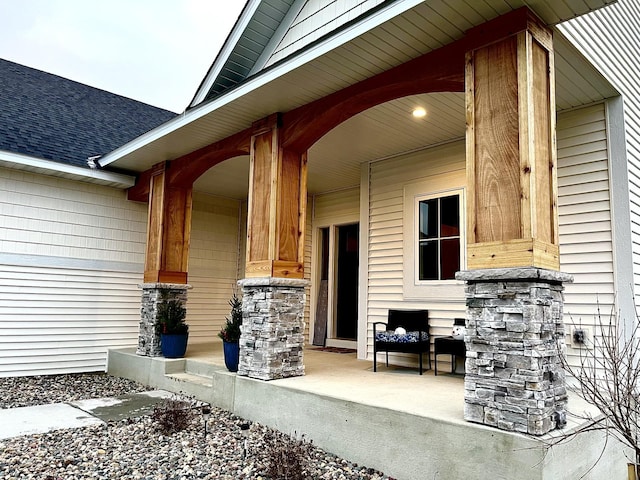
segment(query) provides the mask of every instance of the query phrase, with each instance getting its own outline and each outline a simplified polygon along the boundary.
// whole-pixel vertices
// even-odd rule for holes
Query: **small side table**
[[[451,336],[445,337],[436,337],[434,340],[434,353],[435,367],[434,372],[436,376],[438,372],[437,363],[437,356],[441,354],[451,354],[451,366],[452,370],[451,373],[455,373],[456,357],[466,358],[466,349],[464,340],[460,340],[456,339]]]

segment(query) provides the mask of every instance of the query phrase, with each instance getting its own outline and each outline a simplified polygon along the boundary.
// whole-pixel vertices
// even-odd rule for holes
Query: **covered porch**
[[[360,464],[381,470],[388,476],[406,480],[479,478],[532,479],[579,478],[595,465],[585,478],[622,478],[626,471],[626,462],[622,448],[610,441],[603,457],[595,464],[605,445],[604,436],[596,433],[584,434],[548,449],[549,444],[559,435],[558,431],[536,438],[467,422],[463,419],[464,383],[462,375],[439,374],[436,378],[431,370],[420,376],[417,369],[381,365],[377,373],[372,372],[372,361],[358,360],[355,354],[341,354],[305,349],[304,358],[307,375],[264,382],[230,373],[225,369],[220,343],[212,342],[191,344],[185,359],[172,359],[136,356],[134,349],[109,350],[108,373],[130,378],[155,387],[193,395],[249,420],[259,422],[289,433],[303,434],[317,446]],[[569,411],[582,412],[588,407],[572,395]],[[563,434],[570,432],[579,425],[570,417]]]
[[[127,198],[150,204],[143,287],[153,292],[170,284],[185,291],[193,284],[188,307],[193,312],[198,288],[193,259],[197,236],[192,234],[193,192],[236,198],[240,205],[234,234],[239,248],[231,258],[243,291],[243,329],[239,375],[228,374],[219,363],[201,358],[193,347],[186,360],[158,360],[152,315],[142,318],[139,351],[113,351],[109,359],[109,371],[159,387],[181,390],[189,386],[199,397],[243,416],[288,431],[305,433],[322,447],[404,478],[474,478],[479,465],[494,470],[483,478],[572,478],[595,454],[597,441],[556,457],[544,456],[545,434],[564,423],[565,393],[559,359],[565,338],[562,310],[562,284],[570,279],[560,273],[556,127],[556,115],[615,95],[589,65],[552,26],[562,18],[539,19],[536,11],[522,8],[480,19],[443,42],[435,41],[410,55],[403,53],[386,66],[376,54],[369,58],[370,71],[349,60],[360,50],[358,37],[307,61],[275,76],[259,75],[260,85],[250,81],[190,111],[172,125],[102,159],[103,164],[141,171]],[[316,325],[324,260],[319,243],[326,224],[318,220],[318,201],[309,209],[310,199],[345,191],[354,192],[360,259],[352,283],[358,285],[355,339],[359,360],[320,352],[302,350],[310,340],[304,326]],[[468,357],[466,389],[462,377],[419,377],[412,369],[373,374],[370,361],[374,322],[385,319],[390,308],[429,309],[431,335],[447,335],[454,317],[466,316]],[[388,46],[375,35],[395,31],[390,41],[396,50],[416,15],[433,18],[423,4],[375,20],[370,39],[383,58]],[[325,215],[332,228],[353,223],[352,211],[344,222],[336,208]],[[410,114],[415,104],[427,107],[426,120],[418,121]],[[227,303],[217,299],[203,303],[203,312]],[[464,419],[502,428],[506,433],[467,423]],[[437,220],[435,226],[421,216],[423,207]],[[420,39],[432,29],[427,20],[415,39]],[[336,75],[325,89],[319,84],[324,75]],[[541,434],[541,441],[519,435],[515,431]],[[582,91],[572,79],[590,78]],[[423,275],[420,269],[426,266],[435,271]],[[472,272],[455,278],[457,270]],[[576,459],[568,466],[561,457]],[[154,312],[152,302],[142,308]]]

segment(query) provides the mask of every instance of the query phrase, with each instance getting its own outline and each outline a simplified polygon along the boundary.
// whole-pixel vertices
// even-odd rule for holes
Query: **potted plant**
[[[239,356],[239,342],[241,333],[242,315],[242,303],[235,293],[228,302],[231,307],[230,316],[226,317],[226,321],[218,335],[223,340],[223,344],[225,364],[229,371],[236,372],[238,368]]]
[[[155,326],[156,332],[160,335],[161,349],[163,356],[167,358],[179,358],[184,357],[187,346],[189,325],[185,323],[186,311],[181,301],[176,299],[169,299],[169,291],[163,290],[161,294],[161,301],[158,305],[157,317]]]

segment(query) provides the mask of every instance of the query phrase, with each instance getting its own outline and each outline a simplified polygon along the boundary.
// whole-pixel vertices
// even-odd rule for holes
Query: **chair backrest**
[[[389,309],[387,327],[388,330],[394,330],[398,327],[402,327],[409,331],[421,331],[429,333],[428,310],[405,310]]]

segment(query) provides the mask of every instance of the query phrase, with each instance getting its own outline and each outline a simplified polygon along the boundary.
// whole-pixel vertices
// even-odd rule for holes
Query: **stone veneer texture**
[[[467,306],[465,339],[467,351],[465,382],[465,403],[464,416],[466,420],[496,427],[500,429],[538,435],[542,435],[565,424],[567,395],[561,357],[564,353],[563,282],[570,282],[573,277],[557,272],[535,268],[510,268],[459,272],[456,278],[467,282],[466,299]]]
[[[138,346],[136,352],[137,355],[146,356],[161,356],[160,337],[155,330],[155,326],[159,302],[160,302],[163,290],[169,291],[169,299],[177,299],[185,303],[187,299],[187,291],[191,286],[183,284],[157,283],[148,283],[139,285],[142,290],[141,313],[141,317],[139,328]]]
[[[287,377],[304,375],[303,353],[304,339],[304,307],[306,299],[305,292],[306,280],[273,278],[250,278],[238,282],[243,290],[242,304],[243,312],[243,324],[241,328],[240,353],[238,375],[264,380],[271,380]]]

